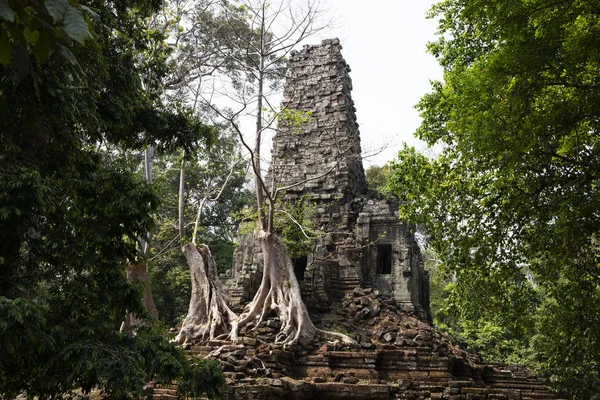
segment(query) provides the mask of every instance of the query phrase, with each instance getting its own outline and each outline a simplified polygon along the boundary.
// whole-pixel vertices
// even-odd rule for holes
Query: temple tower
[[[428,306],[428,283],[419,248],[409,226],[398,219],[398,200],[386,199],[375,191],[368,189],[361,158],[360,135],[353,101],[351,97],[352,83],[349,74],[350,68],[342,57],[339,39],[324,40],[320,45],[305,46],[299,51],[293,51],[289,62],[282,104],[282,116],[273,140],[272,163],[267,178],[267,187],[286,188],[281,197],[286,202],[308,201],[314,207],[313,222],[321,233],[313,251],[295,260],[296,275],[303,288],[303,297],[309,306],[324,310],[334,301],[341,299],[344,293],[359,286],[376,288],[401,302],[426,317]],[[256,288],[262,268],[260,249],[251,234],[241,237],[234,255],[233,275],[235,280],[231,290],[232,301],[242,303],[250,300]]]
[[[279,187],[287,187],[296,183],[305,182],[286,190],[285,199],[292,200],[304,195],[320,203],[336,201],[347,203],[360,194],[366,194],[367,188],[361,157],[360,135],[353,102],[351,97],[352,83],[349,75],[350,69],[340,53],[342,47],[337,39],[323,41],[321,45],[306,46],[300,51],[292,51],[281,108],[285,115],[290,115],[291,123],[284,117],[273,140],[272,165],[269,181]],[[305,122],[297,123],[298,117]]]

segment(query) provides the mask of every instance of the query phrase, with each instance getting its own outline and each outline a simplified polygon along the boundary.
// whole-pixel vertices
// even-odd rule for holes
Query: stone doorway
[[[382,275],[390,275],[392,272],[392,246],[389,244],[381,244],[377,246],[377,274]]]
[[[303,282],[305,278],[305,273],[307,266],[307,256],[303,256],[298,258],[292,259],[292,260],[294,267],[294,272],[296,277],[299,282]]]

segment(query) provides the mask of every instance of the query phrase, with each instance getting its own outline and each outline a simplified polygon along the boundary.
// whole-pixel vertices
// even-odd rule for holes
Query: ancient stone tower
[[[304,195],[323,204],[335,202],[339,204],[350,203],[357,195],[367,193],[367,187],[361,159],[360,135],[356,118],[354,104],[351,97],[352,83],[349,75],[350,69],[341,55],[341,46],[338,40],[326,40],[319,46],[306,46],[301,52],[292,52],[284,93],[282,108],[305,116],[306,122],[299,126],[280,125],[273,144],[273,159],[271,175],[277,186],[289,186],[300,182],[304,182],[286,191],[285,199],[292,200]],[[340,217],[346,222],[349,214]]]
[[[294,260],[296,275],[301,282],[306,303],[324,311],[332,301],[340,300],[344,293],[359,286],[376,288],[400,301],[407,307],[425,316],[428,308],[428,284],[418,246],[408,226],[398,218],[398,203],[368,189],[361,159],[360,135],[353,102],[351,97],[352,83],[349,76],[350,68],[342,57],[339,39],[324,40],[320,45],[305,46],[301,51],[292,52],[286,79],[282,108],[297,122],[291,123],[281,122],[273,141],[272,164],[267,179],[269,187],[288,188],[281,197],[287,202],[308,201],[315,206],[314,223],[323,233],[317,242],[313,252]],[[259,284],[262,261],[260,250],[251,234],[242,237],[234,255],[233,282],[230,293],[233,303],[249,301]]]

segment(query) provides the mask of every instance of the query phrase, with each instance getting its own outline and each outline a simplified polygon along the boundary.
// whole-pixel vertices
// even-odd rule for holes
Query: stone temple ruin
[[[301,399],[387,400],[392,399],[418,400],[426,399],[469,400],[533,400],[556,399],[542,379],[521,366],[486,363],[475,353],[459,348],[451,338],[428,323],[428,282],[418,246],[408,226],[397,217],[398,203],[368,189],[360,157],[360,142],[354,107],[350,94],[352,88],[348,66],[342,58],[339,40],[326,40],[320,45],[308,46],[292,54],[283,103],[284,108],[313,113],[301,127],[281,127],[274,139],[273,161],[268,184],[283,187],[302,182],[285,192],[283,200],[293,202],[305,197],[316,204],[316,223],[325,233],[317,242],[314,251],[294,261],[296,273],[303,286],[303,297],[318,328],[350,333],[357,341],[358,345],[345,345],[338,342],[317,342],[305,347],[285,348],[274,340],[281,326],[277,318],[264,320],[252,328],[241,328],[238,342],[213,340],[188,344],[187,351],[220,361],[227,383],[227,398],[236,400]],[[233,273],[228,282],[232,306],[242,306],[251,300],[260,282],[262,266],[261,252],[250,233],[242,237],[234,254]],[[161,386],[153,383],[148,388],[148,397],[157,400],[177,400],[176,385]]]
[[[268,186],[289,187],[282,199],[291,203],[305,198],[316,207],[315,223],[325,234],[318,239],[314,252],[294,260],[297,278],[302,282],[304,301],[320,310],[326,310],[332,301],[340,301],[345,293],[357,287],[371,287],[389,295],[425,318],[428,311],[428,280],[417,244],[409,226],[398,218],[398,203],[394,200],[385,198],[367,187],[361,156],[360,135],[353,102],[351,97],[352,83],[349,74],[350,68],[342,56],[339,40],[324,40],[321,45],[305,46],[301,51],[292,53],[284,91],[282,108],[308,116],[302,125],[287,126],[281,123],[273,141],[272,162],[268,177]],[[260,282],[262,263],[260,248],[250,234],[242,237],[235,252],[230,295],[233,304],[243,304],[250,301]]]

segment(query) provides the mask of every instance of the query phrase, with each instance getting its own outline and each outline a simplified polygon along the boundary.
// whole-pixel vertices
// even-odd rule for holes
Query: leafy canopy
[[[148,28],[148,20],[159,4],[154,1],[91,1],[85,6],[60,0],[34,1],[0,0],[0,171],[0,369],[0,393],[9,397],[24,392],[42,398],[57,397],[74,389],[99,387],[113,397],[139,394],[150,379],[166,380],[190,378],[201,371],[211,371],[197,386],[183,385],[192,395],[218,391],[224,382],[216,364],[200,362],[195,366],[154,327],[141,330],[134,336],[118,333],[118,327],[127,310],[143,315],[139,289],[126,282],[126,263],[137,259],[135,242],[150,230],[157,199],[151,188],[115,155],[122,149],[140,149],[150,144],[166,150],[180,146],[191,151],[212,141],[212,129],[201,124],[184,106],[164,103],[155,84],[167,71],[165,37]]]
[[[600,300],[600,272],[597,239],[600,229],[600,193],[598,187],[600,168],[600,85],[600,3],[596,0],[570,0],[555,2],[544,0],[445,0],[433,7],[430,16],[439,18],[439,39],[428,47],[444,68],[444,82],[433,82],[432,92],[424,96],[417,106],[424,120],[416,135],[431,146],[441,145],[443,150],[437,159],[428,159],[411,149],[405,148],[392,166],[391,188],[405,201],[401,213],[414,222],[427,224],[431,245],[455,278],[451,300],[463,318],[483,318],[510,332],[506,339],[517,338],[530,351],[530,363],[549,376],[556,387],[576,397],[589,398],[600,389],[600,315],[593,310]]]

